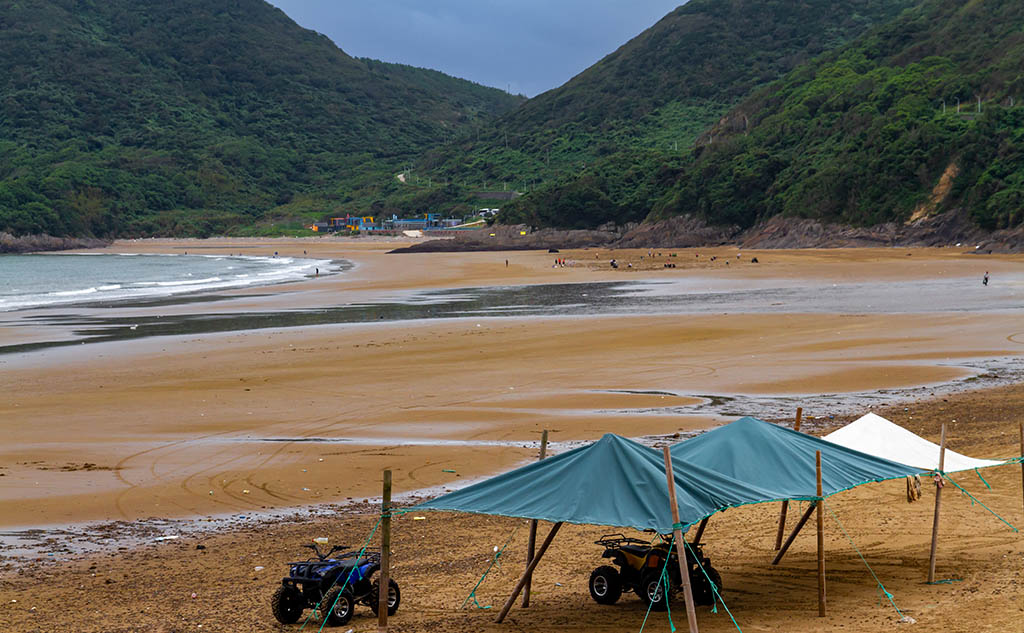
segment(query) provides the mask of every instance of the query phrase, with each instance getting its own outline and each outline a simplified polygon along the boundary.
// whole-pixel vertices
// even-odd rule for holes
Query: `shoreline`
[[[0,471],[6,492],[0,495],[0,512],[11,525],[65,524],[80,519],[132,520],[145,517],[194,516],[336,502],[372,494],[378,470],[389,465],[396,471],[396,493],[446,484],[449,464],[465,477],[484,476],[520,463],[523,451],[497,445],[444,445],[445,439],[519,443],[536,438],[541,428],[553,429],[553,441],[590,440],[608,431],[631,437],[689,432],[735,413],[777,418],[802,401],[826,417],[865,404],[875,406],[1017,379],[1021,352],[1015,313],[806,314],[794,312],[666,315],[638,313],[595,316],[463,318],[260,329],[195,332],[0,356],[0,372],[15,395],[0,405],[7,445],[0,450]],[[636,270],[604,268],[604,252],[565,253],[580,265],[553,269],[549,253],[388,255],[381,252],[393,243],[322,243],[312,257],[345,258],[359,264],[347,274],[238,292],[214,311],[204,302],[114,309],[126,326],[149,314],[169,320],[207,315],[221,320],[273,310],[312,311],[343,301],[356,303],[404,296],[423,289],[625,281],[644,277],[662,281],[703,280],[722,287],[763,285],[766,279],[792,278],[794,286],[868,280],[893,281],[971,278],[979,265],[993,270],[996,283],[1009,283],[1024,258],[964,258],[947,253],[874,251],[776,252],[754,266],[731,250],[712,251],[664,253],[681,268],[638,270],[651,262],[650,250],[616,253],[622,262],[637,262]],[[296,256],[311,245],[278,240],[241,244],[231,239],[208,249],[250,247]],[[197,248],[193,242],[116,244],[115,249],[147,250]],[[39,311],[14,320],[40,335]],[[419,438],[435,444],[405,446],[402,438]],[[20,328],[0,322],[0,338]],[[82,309],[86,322],[104,310]],[[745,266],[719,264],[727,255]],[[46,431],[59,422],[59,439]]]

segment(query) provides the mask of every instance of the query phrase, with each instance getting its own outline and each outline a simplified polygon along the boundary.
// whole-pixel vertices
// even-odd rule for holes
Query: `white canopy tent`
[[[868,413],[855,421],[823,437],[824,440],[878,457],[927,470],[938,470],[940,446],[919,436],[904,428],[874,413]],[[945,453],[944,471],[948,473],[986,467],[1004,465],[1004,461],[971,458],[946,448]]]

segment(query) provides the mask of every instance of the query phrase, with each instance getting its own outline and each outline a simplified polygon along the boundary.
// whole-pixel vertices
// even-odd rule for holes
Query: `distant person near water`
[[[989,282],[989,273],[990,272],[986,271],[983,277],[983,278],[982,282],[984,286],[987,286]]]

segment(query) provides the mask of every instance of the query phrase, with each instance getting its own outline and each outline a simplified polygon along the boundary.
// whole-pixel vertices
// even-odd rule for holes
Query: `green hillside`
[[[985,229],[1015,227],[1024,222],[1024,34],[1024,4],[1011,0],[928,0],[919,7],[823,59],[794,71],[781,81],[742,103],[704,137],[688,161],[662,179],[665,189],[653,205],[654,218],[693,212],[713,223],[734,223],[747,226],[762,218],[779,214],[866,225],[887,221],[907,221],[954,208],[965,208],[974,222]]]
[[[204,234],[244,230],[280,218],[313,218],[357,200],[365,203],[390,194],[411,195],[394,184],[394,173],[416,155],[519,105],[522,99],[435,72],[350,57],[323,36],[301,28],[263,0],[48,0],[44,2],[0,0],[0,229],[22,234],[123,236],[155,234]]]
[[[633,198],[647,199],[633,185],[634,174],[620,179],[621,167],[630,172],[630,164],[646,173],[665,165],[670,167],[688,152],[696,137],[748,94],[816,56],[858,36],[873,25],[892,19],[914,0],[692,0],[561,87],[542,94],[490,125],[474,130],[471,135],[428,154],[419,167],[436,179],[476,188],[508,187],[524,191],[547,188],[560,181],[572,182],[569,189],[587,188],[574,180],[600,161],[599,174],[586,173],[583,180],[611,180],[605,193],[619,206],[628,206]],[[560,188],[530,208],[541,208],[537,223],[592,226],[600,217],[569,220],[564,198],[575,199]],[[646,204],[626,216],[641,220],[649,208]]]

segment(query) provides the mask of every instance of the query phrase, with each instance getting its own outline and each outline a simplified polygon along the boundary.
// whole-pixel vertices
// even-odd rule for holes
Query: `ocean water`
[[[175,254],[159,255],[93,254],[35,254],[31,255],[0,255],[0,312],[59,305],[116,301],[156,299],[180,294],[281,283],[313,276],[319,268],[320,275],[336,271],[340,268],[333,261],[303,258]]]

